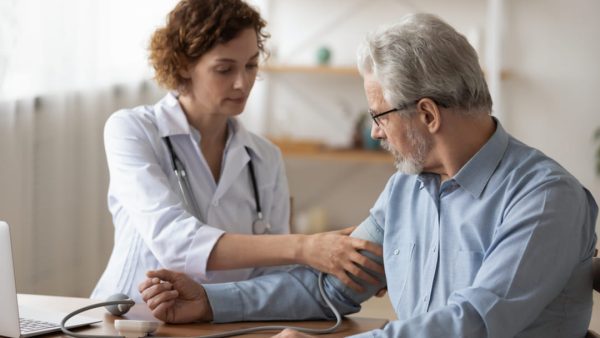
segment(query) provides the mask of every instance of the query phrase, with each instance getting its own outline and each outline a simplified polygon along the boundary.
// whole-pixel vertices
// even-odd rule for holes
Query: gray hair
[[[398,24],[381,28],[370,34],[358,49],[358,67],[361,74],[372,73],[382,86],[384,98],[393,106],[411,103],[426,97],[443,106],[460,108],[468,113],[491,113],[492,100],[479,63],[477,54],[466,38],[449,25],[434,15],[421,13],[405,15]]]

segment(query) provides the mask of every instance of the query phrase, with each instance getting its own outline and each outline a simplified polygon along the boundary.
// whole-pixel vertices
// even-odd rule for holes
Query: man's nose
[[[371,132],[370,134],[372,139],[377,140],[381,140],[385,139],[385,134],[382,128],[379,126],[373,121],[371,127]]]

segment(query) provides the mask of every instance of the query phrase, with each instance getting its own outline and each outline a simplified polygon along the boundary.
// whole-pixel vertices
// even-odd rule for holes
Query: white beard
[[[390,145],[386,140],[382,140],[381,143],[382,148],[388,151],[393,155],[395,162],[395,166],[400,173],[411,175],[416,175],[422,173],[426,156],[431,147],[431,142],[427,139],[419,135],[409,128],[405,128],[404,132],[405,132],[413,151],[412,153],[402,154]]]

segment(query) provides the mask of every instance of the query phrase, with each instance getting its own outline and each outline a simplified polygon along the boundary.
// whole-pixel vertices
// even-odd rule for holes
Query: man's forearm
[[[220,322],[275,320],[299,320],[332,318],[334,313],[330,311],[320,294],[318,284],[318,272],[306,267],[298,267],[286,272],[280,272],[258,277],[247,281],[220,284],[204,285],[214,316],[214,322]],[[329,275],[324,277],[324,288],[326,293],[338,310],[343,314],[357,312],[360,308],[360,303],[372,296],[386,284],[384,276],[370,272],[381,281],[378,285],[367,284],[360,280],[354,279],[365,288],[366,292],[358,293],[347,287],[338,279]],[[371,219],[367,219],[355,231],[352,236],[369,240],[377,243],[381,243],[383,236],[374,230],[376,226]],[[382,258],[363,252],[372,259],[380,262]]]
[[[280,272],[266,275],[247,281],[228,283],[204,285],[213,313],[213,320],[218,323],[244,321],[282,320],[294,320],[325,319],[334,316],[320,296],[317,283],[318,272],[305,267],[298,267],[286,272]],[[348,301],[330,284],[326,282],[325,288],[328,295],[341,313],[353,313],[360,309],[359,305]]]

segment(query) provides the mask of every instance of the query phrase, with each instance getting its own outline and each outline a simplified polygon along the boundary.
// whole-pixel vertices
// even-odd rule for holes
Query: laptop
[[[37,335],[60,331],[60,323],[66,314],[47,311],[30,307],[18,306],[13,263],[9,228],[7,223],[0,221],[0,336],[12,337],[16,338],[21,337],[29,337]],[[77,315],[68,321],[67,328],[73,328],[87,325],[102,321],[96,319]]]

